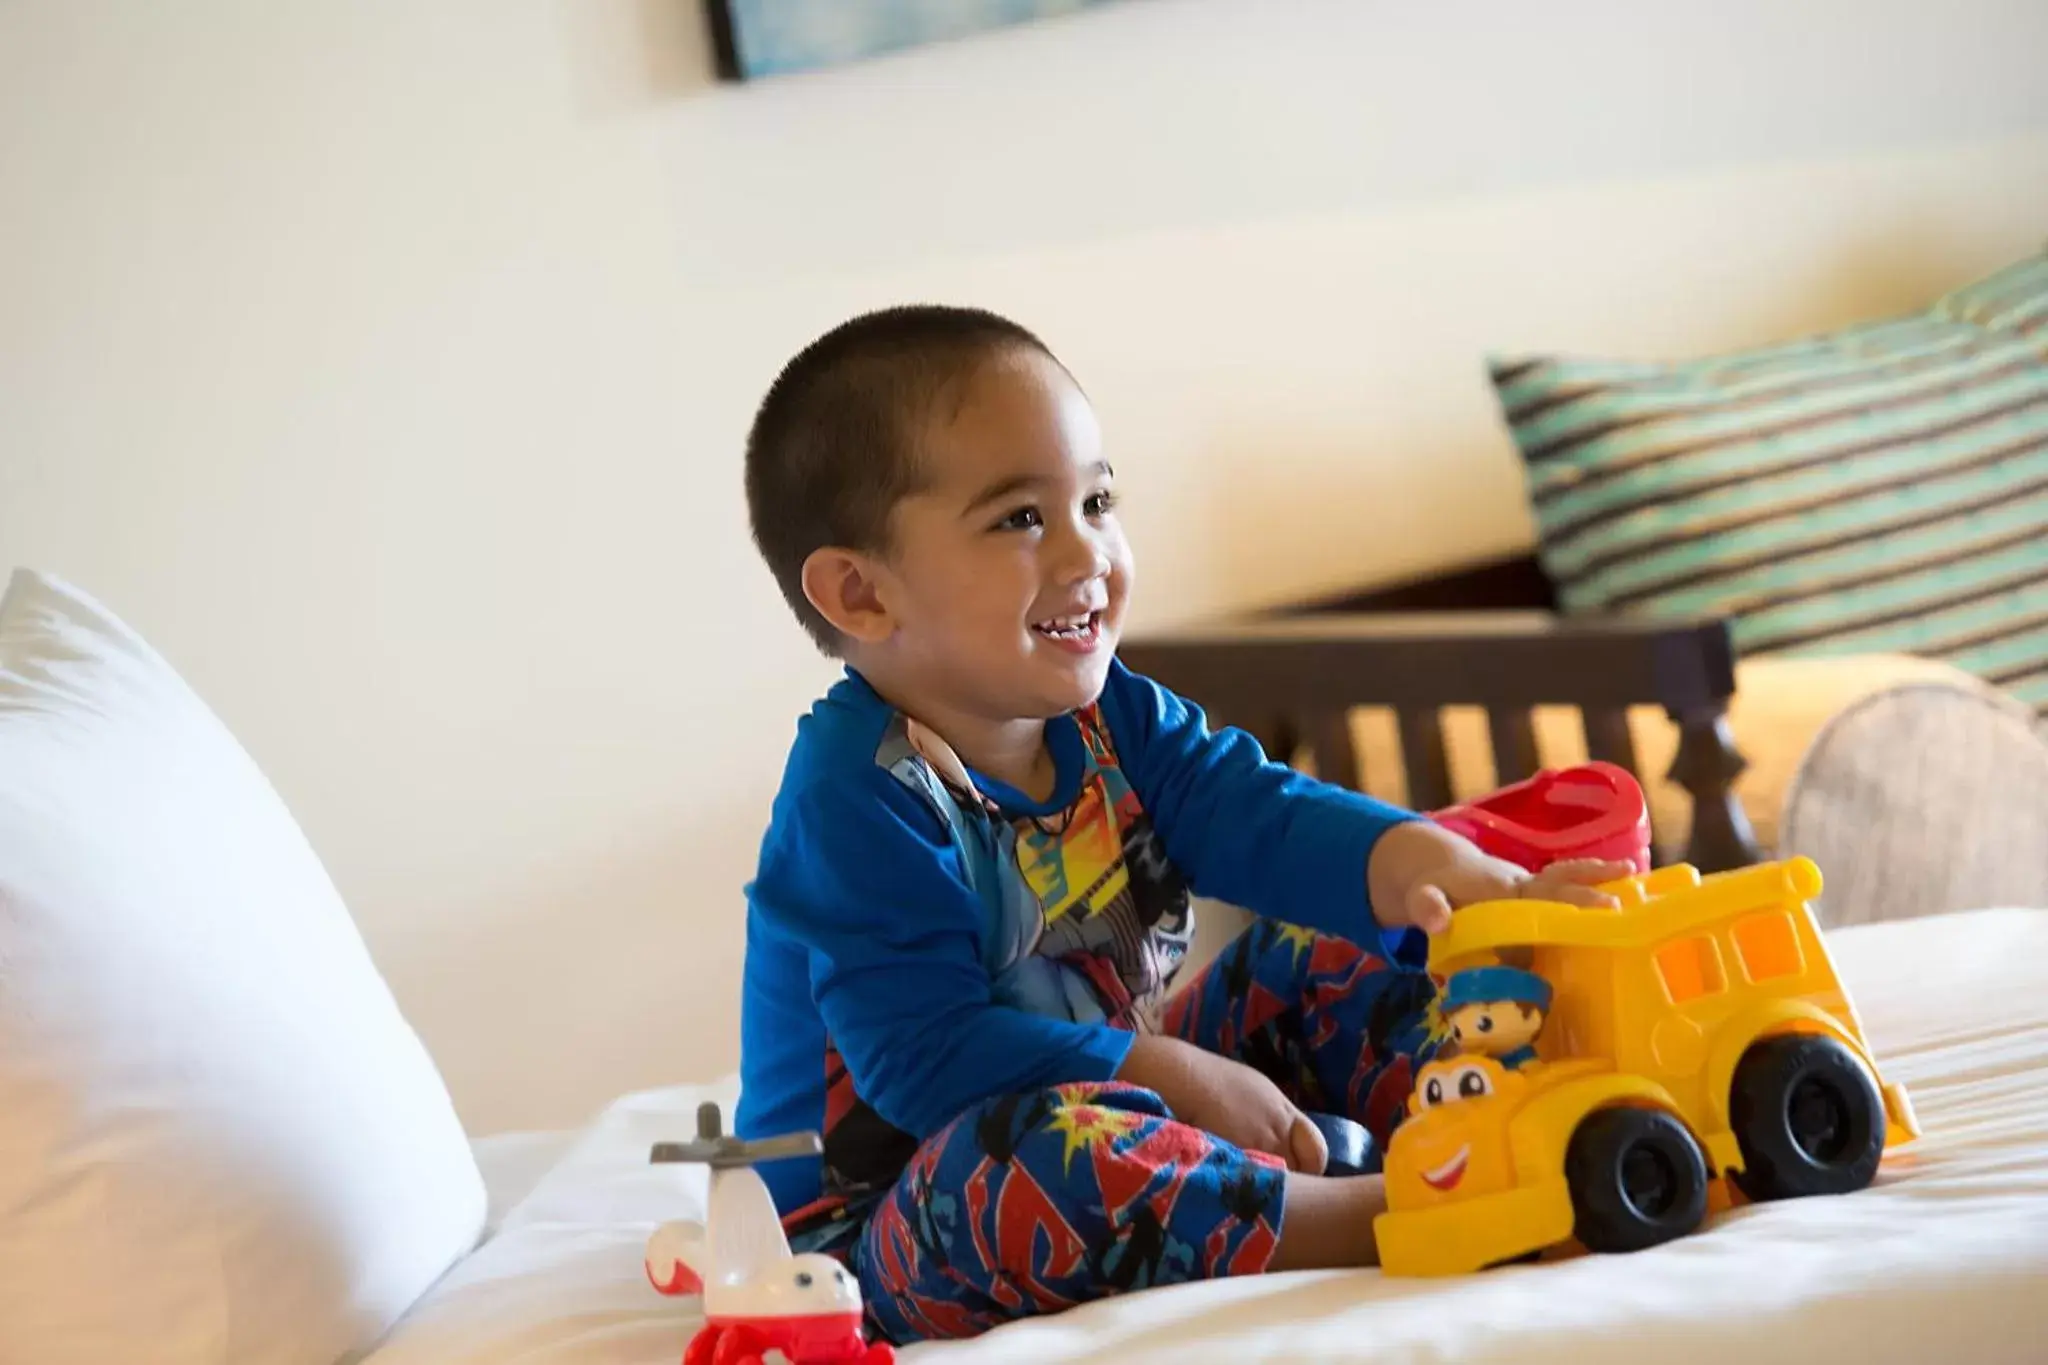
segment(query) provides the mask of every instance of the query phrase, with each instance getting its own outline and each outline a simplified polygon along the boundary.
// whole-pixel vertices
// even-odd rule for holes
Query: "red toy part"
[[[894,1349],[886,1343],[868,1344],[862,1337],[859,1312],[797,1317],[738,1317],[710,1319],[689,1342],[682,1365],[761,1365],[768,1351],[778,1351],[793,1365],[894,1365]]]
[[[649,1281],[658,1292],[670,1296],[694,1295],[702,1293],[703,1285],[701,1278],[686,1264],[678,1260],[673,1263],[666,1280],[657,1277],[652,1265],[644,1266]]]
[[[1479,846],[1484,851],[1536,873],[1557,861],[1576,858],[1600,858],[1628,861],[1639,874],[1650,871],[1650,830],[1646,797],[1633,776],[1622,767],[1602,761],[1562,770],[1547,771],[1467,803],[1433,813],[1433,819]]]

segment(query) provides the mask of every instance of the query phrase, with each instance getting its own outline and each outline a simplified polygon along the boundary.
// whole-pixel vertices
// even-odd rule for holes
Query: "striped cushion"
[[[1640,364],[1549,358],[1494,360],[1492,381],[1526,465],[1545,566],[1568,613],[1622,610],[1665,618],[1726,615],[1745,654],[1911,653],[1948,660],[2048,713],[2048,253],[1945,297],[1924,313],[1769,348],[1688,363]]]

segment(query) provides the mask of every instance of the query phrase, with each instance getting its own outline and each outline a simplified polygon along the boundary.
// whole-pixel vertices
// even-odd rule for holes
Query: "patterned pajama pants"
[[[1284,1167],[1176,1120],[1156,1093],[1115,1082],[1067,1085],[984,1101],[929,1138],[844,1251],[859,1275],[873,1329],[894,1342],[972,1336],[1002,1322],[1148,1286],[1264,1271],[1275,1251],[1283,1219]],[[1400,968],[1345,941],[1259,920],[1169,1004],[1164,1030],[1265,1072],[1305,1110],[1341,1113],[1363,1122],[1383,1144],[1410,1094],[1413,1072],[1435,1049],[1434,989],[1425,973]]]

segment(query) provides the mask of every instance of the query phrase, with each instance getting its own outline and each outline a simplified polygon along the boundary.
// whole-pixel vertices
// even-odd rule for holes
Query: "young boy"
[[[761,406],[747,446],[747,492],[756,541],[800,622],[848,672],[800,724],[750,892],[738,1132],[823,1131],[824,1158],[763,1168],[797,1247],[835,1251],[857,1271],[875,1330],[896,1342],[973,1334],[1008,1319],[1148,1285],[1273,1269],[1373,1264],[1379,1179],[1324,1177],[1324,1141],[1303,1110],[1349,1113],[1385,1141],[1438,1034],[1423,937],[1464,903],[1523,893],[1595,904],[1594,884],[1629,873],[1626,864],[1575,863],[1533,878],[1415,815],[1301,776],[1115,660],[1134,564],[1116,516],[1113,474],[1089,400],[1047,348],[1023,327],[979,310],[910,306],[856,318],[813,343],[783,370]],[[1237,903],[1263,917],[1198,979],[1167,996],[1191,935],[1190,892]]]

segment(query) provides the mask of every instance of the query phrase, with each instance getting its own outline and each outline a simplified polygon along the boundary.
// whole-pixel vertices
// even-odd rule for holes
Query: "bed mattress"
[[[1886,1075],[1908,1085],[1926,1134],[1886,1160],[1874,1187],[1853,1196],[1738,1208],[1681,1242],[1631,1256],[1582,1258],[1438,1281],[1396,1280],[1371,1271],[1278,1275],[1162,1289],[1008,1327],[971,1342],[922,1346],[904,1354],[915,1365],[987,1365],[992,1362],[1413,1361],[1739,1365],[1966,1361],[2048,1362],[2048,910],[2005,909],[1841,930],[1830,941]],[[493,1230],[369,1358],[369,1365],[675,1365],[697,1322],[691,1301],[657,1297],[641,1275],[642,1244],[657,1221],[702,1215],[704,1172],[646,1162],[652,1142],[690,1135],[699,1101],[733,1102],[733,1082],[625,1096],[581,1132],[488,1139],[478,1147],[493,1189]]]

